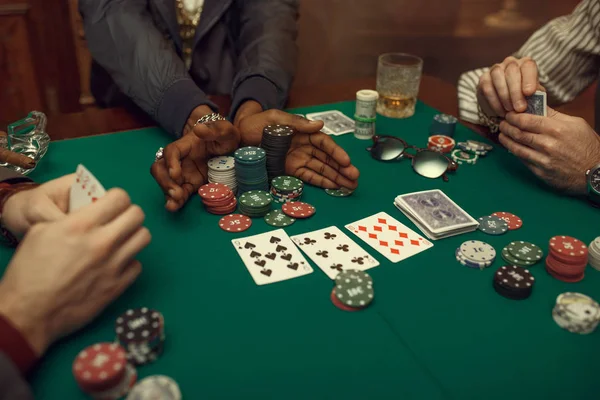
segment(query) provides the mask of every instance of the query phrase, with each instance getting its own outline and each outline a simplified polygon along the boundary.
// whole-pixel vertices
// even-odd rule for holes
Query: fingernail
[[[526,108],[527,105],[526,102],[522,101],[518,101],[516,105],[517,108],[522,109]]]
[[[169,196],[171,197],[175,197],[175,190],[173,189],[169,189],[168,192]]]

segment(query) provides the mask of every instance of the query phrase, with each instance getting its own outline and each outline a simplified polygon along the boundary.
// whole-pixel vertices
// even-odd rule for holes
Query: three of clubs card
[[[75,181],[72,185],[70,190],[69,209],[69,213],[73,212],[85,206],[94,202],[98,199],[106,194],[106,191],[102,184],[97,180],[91,172],[86,169],[83,165],[79,164],[76,170],[76,174]]]

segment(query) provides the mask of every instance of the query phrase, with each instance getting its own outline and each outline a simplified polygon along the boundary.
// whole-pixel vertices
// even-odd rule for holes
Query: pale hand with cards
[[[69,201],[69,213],[73,212],[85,206],[94,202],[98,199],[106,194],[106,191],[103,186],[83,165],[79,164],[76,171],[75,181],[71,187]]]

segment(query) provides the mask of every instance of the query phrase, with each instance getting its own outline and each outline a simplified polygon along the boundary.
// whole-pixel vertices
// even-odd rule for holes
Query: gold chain
[[[183,52],[185,57],[191,57],[192,45],[195,32],[199,22],[203,7],[202,5],[196,10],[190,14],[184,7],[183,0],[176,0],[177,21],[180,28],[180,35],[183,42]]]

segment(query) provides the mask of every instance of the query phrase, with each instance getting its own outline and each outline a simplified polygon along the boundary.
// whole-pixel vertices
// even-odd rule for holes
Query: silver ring
[[[213,113],[202,116],[200,119],[198,119],[194,125],[194,127],[199,124],[205,124],[209,122],[214,122],[218,121],[225,120],[225,117],[224,117],[218,113]]]
[[[155,163],[163,158],[163,153],[164,149],[165,148],[161,147],[156,151],[155,156]]]

